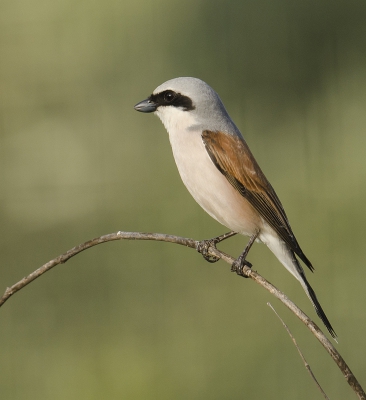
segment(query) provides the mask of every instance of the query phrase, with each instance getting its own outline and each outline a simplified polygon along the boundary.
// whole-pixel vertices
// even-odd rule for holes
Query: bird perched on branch
[[[336,334],[307,279],[298,258],[313,272],[313,266],[302,250],[294,235],[283,207],[276,193],[259,166],[239,130],[231,119],[217,93],[207,84],[200,79],[189,77],[183,77],[170,80],[157,87],[147,99],[140,102],[134,107],[137,111],[148,113],[154,112],[161,120],[168,132],[173,154],[182,180],[193,197],[208,214],[233,232],[205,243],[214,244],[236,233],[249,236],[250,240],[244,251],[231,268],[241,275],[244,265],[251,266],[246,257],[250,248],[256,239],[265,244],[292,275],[299,281],[312,303],[317,313],[332,336],[336,339]],[[201,252],[208,261],[216,261],[214,257],[207,255],[207,246],[202,245]]]

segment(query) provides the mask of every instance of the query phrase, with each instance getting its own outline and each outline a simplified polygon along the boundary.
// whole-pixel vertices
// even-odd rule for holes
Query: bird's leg
[[[253,234],[250,239],[247,245],[242,253],[233,263],[231,269],[232,272],[236,272],[237,274],[246,278],[248,277],[243,273],[243,269],[244,265],[245,265],[250,268],[252,267],[252,264],[246,260],[246,256],[247,256],[250,249],[258,236],[259,232]]]
[[[220,258],[216,256],[209,254],[209,247],[212,247],[216,248],[216,245],[222,241],[223,241],[237,234],[237,232],[233,231],[229,232],[214,238],[200,241],[197,246],[196,250],[200,253],[201,253],[205,260],[211,263],[217,262]]]

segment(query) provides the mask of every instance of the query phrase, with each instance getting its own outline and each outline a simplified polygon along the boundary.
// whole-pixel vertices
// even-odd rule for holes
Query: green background
[[[120,230],[170,233],[203,240],[227,231],[199,208],[180,181],[164,127],[155,116],[139,114],[132,108],[162,82],[178,76],[196,76],[206,81],[218,92],[283,203],[300,244],[316,268],[316,273],[308,277],[339,337],[338,348],[362,384],[366,385],[365,345],[366,329],[365,303],[366,149],[366,4],[364,0],[292,0],[220,1],[76,0],[0,0],[0,264],[1,291],[51,259],[88,239]],[[13,297],[0,309],[0,396],[4,399],[321,399],[283,327],[266,304],[270,300],[291,329],[319,381],[332,399],[355,398],[341,373],[312,335],[287,309],[254,282],[236,277],[225,263],[208,264],[194,251],[170,244],[147,242],[113,242],[88,250],[41,277]],[[299,284],[263,245],[256,244],[248,256],[255,269],[281,289],[323,328]],[[220,246],[237,257],[247,240],[242,236]]]

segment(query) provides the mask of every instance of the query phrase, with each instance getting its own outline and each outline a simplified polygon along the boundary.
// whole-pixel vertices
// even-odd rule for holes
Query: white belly
[[[287,269],[304,285],[303,281],[298,271],[298,265],[293,262],[293,254],[288,245],[279,238],[277,234],[244,197],[239,194],[216,167],[211,160],[206,150],[201,137],[201,129],[194,130],[194,127],[198,127],[197,122],[190,114],[173,107],[161,107],[155,113],[160,117],[168,132],[176,164],[183,182],[193,197],[206,212],[219,222],[233,231],[249,236],[258,233],[258,240],[265,243]],[[183,125],[188,129],[180,129]]]
[[[201,137],[200,131],[181,131],[173,129],[169,133],[170,140],[176,164],[183,182],[191,194],[198,203],[205,211],[219,222],[230,229],[239,233],[250,236],[256,232],[260,231],[262,226],[262,219],[253,209],[249,203],[237,192],[212,162],[206,150]]]

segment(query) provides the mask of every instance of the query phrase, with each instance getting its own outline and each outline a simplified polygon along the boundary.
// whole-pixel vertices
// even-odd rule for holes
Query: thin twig
[[[14,294],[39,277],[57,265],[64,263],[74,256],[87,249],[96,245],[116,240],[149,240],[169,242],[186,246],[197,250],[201,242],[191,239],[170,235],[154,233],[126,232],[118,232],[102,236],[91,240],[73,248],[61,255],[45,264],[15,284],[5,290],[4,294],[0,299],[0,307]],[[244,265],[243,270],[244,275],[252,279],[267,290],[277,298],[297,316],[308,328],[319,341],[330,355],[341,371],[348,383],[357,395],[359,399],[366,400],[366,394],[348,366],[342,357],[315,323],[284,294],[260,275]],[[208,250],[211,255],[218,257],[226,262],[230,265],[236,260],[233,257],[211,246]]]
[[[292,334],[290,330],[286,324],[283,320],[279,315],[271,304],[271,303],[267,302],[267,304],[273,311],[279,319],[283,325],[294,344],[305,366],[305,367],[314,381],[320,391],[323,395],[325,399],[330,400],[329,398],[324,391],[319,383],[311,369],[310,365],[308,364],[299,347],[297,344],[296,340]]]

